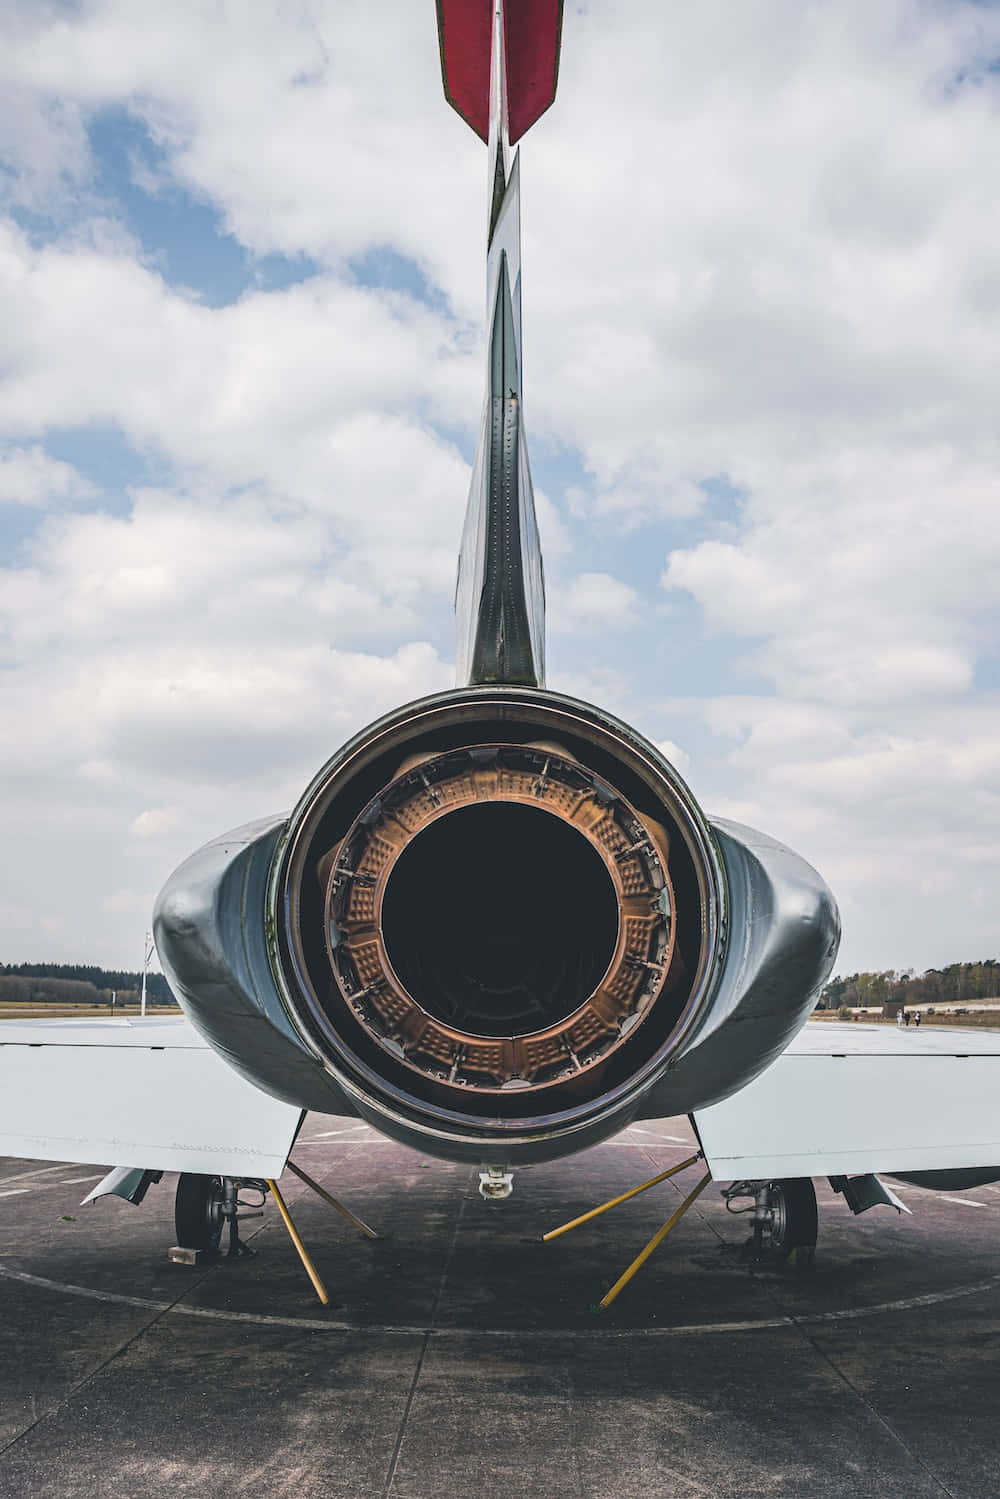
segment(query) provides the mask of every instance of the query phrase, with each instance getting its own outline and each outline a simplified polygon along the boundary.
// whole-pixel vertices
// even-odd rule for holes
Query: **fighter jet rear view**
[[[337,748],[290,811],[213,839],[170,876],[155,905],[156,950],[187,1021],[109,1038],[78,1024],[57,1036],[34,1022],[0,1049],[8,1089],[0,1111],[0,1150],[55,1159],[106,1159],[118,1169],[108,1187],[137,1201],[158,1172],[178,1169],[186,1196],[177,1231],[207,1243],[234,1214],[240,1181],[280,1177],[304,1110],[353,1116],[423,1153],[480,1167],[482,1194],[500,1200],[512,1191],[519,1165],[573,1155],[643,1118],[691,1114],[709,1173],[756,1201],[757,1221],[790,1247],[816,1239],[810,1176],[832,1174],[859,1208],[892,1199],[873,1173],[973,1168],[988,1175],[999,1156],[991,1067],[973,1082],[944,1076],[951,1054],[859,1056],[838,1038],[791,1049],[835,960],[841,928],[834,896],[808,862],[761,832],[707,816],[676,769],[639,731],[600,708],[545,687],[544,578],[532,490],[522,376],[519,156],[510,150],[555,98],[563,18],[560,0],[437,0],[445,96],[486,145],[486,385],[458,566],[456,688],[400,707]]]

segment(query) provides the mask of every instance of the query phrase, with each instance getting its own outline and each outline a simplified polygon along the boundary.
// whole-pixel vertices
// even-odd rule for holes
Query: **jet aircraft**
[[[752,1202],[755,1237],[778,1252],[811,1248],[817,1236],[813,1177],[828,1175],[856,1211],[896,1200],[877,1172],[945,1188],[1000,1178],[997,1095],[1000,1057],[975,1034],[805,1024],[836,956],[841,926],[832,892],[808,862],[763,833],[705,814],[676,768],[639,732],[599,707],[545,688],[545,591],[522,398],[519,140],[555,98],[563,18],[560,0],[436,0],[445,97],[488,148],[487,379],[457,574],[457,687],[398,708],[335,750],[290,814],[255,822],[208,842],[169,878],[155,905],[157,951],[184,1020],[9,1023],[0,1034],[0,1152],[34,1158],[106,1162],[114,1168],[98,1189],[138,1202],[164,1171],[176,1171],[179,1252],[213,1251],[226,1222],[236,1245],[241,1189],[268,1186],[285,1212],[278,1185],[306,1110],[355,1118],[424,1153],[480,1167],[482,1195],[502,1201],[520,1165],[570,1156],[642,1120],[689,1114],[705,1172],[689,1201],[712,1178]]]

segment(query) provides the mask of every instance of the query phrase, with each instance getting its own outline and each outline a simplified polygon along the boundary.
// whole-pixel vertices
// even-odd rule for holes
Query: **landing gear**
[[[175,1224],[178,1244],[168,1252],[170,1259],[182,1263],[197,1263],[218,1257],[223,1227],[229,1225],[228,1256],[233,1257],[253,1253],[240,1239],[238,1226],[240,1218],[261,1217],[266,1184],[254,1179],[184,1173],[178,1179],[175,1200]],[[246,1202],[240,1198],[240,1190],[251,1190],[260,1193],[260,1202]]]
[[[218,1250],[223,1224],[224,1178],[217,1176],[205,1176],[186,1173],[178,1178],[175,1200],[175,1227],[179,1246],[193,1250]]]
[[[723,1192],[729,1212],[753,1214],[750,1221],[753,1236],[743,1248],[747,1259],[758,1261],[767,1256],[790,1261],[799,1269],[813,1266],[818,1232],[818,1217],[815,1191],[810,1178],[788,1178],[771,1181],[744,1181],[735,1183]],[[740,1198],[753,1198],[752,1206],[738,1208],[731,1205]]]
[[[175,1224],[179,1243],[168,1250],[168,1258],[177,1264],[194,1265],[210,1263],[218,1259],[223,1226],[229,1225],[228,1258],[255,1254],[239,1237],[238,1223],[243,1219],[263,1216],[264,1201],[268,1192],[272,1195],[294,1246],[322,1304],[329,1305],[329,1295],[292,1220],[277,1182],[272,1179],[241,1178],[185,1173],[178,1178],[175,1201]],[[289,1170],[358,1229],[368,1239],[378,1239],[379,1235],[316,1182],[290,1159],[286,1163]],[[247,1191],[259,1194],[259,1201],[246,1201],[240,1194]]]
[[[780,1179],[769,1183],[765,1187],[770,1215],[770,1246],[775,1254],[785,1258],[794,1250],[808,1250],[814,1252],[818,1234],[817,1200],[812,1182],[809,1178]]]

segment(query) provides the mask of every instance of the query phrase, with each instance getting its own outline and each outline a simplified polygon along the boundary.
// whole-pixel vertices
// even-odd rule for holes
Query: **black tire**
[[[773,1223],[770,1240],[771,1248],[777,1255],[787,1256],[797,1249],[814,1249],[817,1241],[818,1229],[817,1201],[812,1181],[808,1178],[774,1180],[768,1184],[769,1202],[773,1215]]]
[[[224,1193],[224,1178],[217,1176],[184,1173],[179,1176],[175,1199],[175,1224],[178,1246],[197,1250],[218,1250],[224,1221],[222,1212]]]

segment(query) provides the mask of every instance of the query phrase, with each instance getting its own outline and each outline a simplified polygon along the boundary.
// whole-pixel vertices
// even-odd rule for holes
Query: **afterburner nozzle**
[[[581,1080],[628,1043],[673,975],[675,943],[667,832],[637,814],[620,793],[568,754],[542,745],[486,743],[427,757],[402,772],[363,809],[342,841],[320,861],[328,956],[337,991],[350,1013],[382,1051],[430,1083],[459,1092],[525,1092]]]
[[[474,1159],[477,1141],[499,1135],[536,1155],[559,1153],[566,1132],[593,1141],[662,1073],[705,1017],[719,957],[719,868],[697,805],[671,767],[628,728],[581,701],[522,687],[462,689],[409,705],[363,731],[321,770],[286,823],[268,884],[270,959],[287,1017],[363,1114],[409,1141],[414,1129],[425,1144],[444,1132]]]

